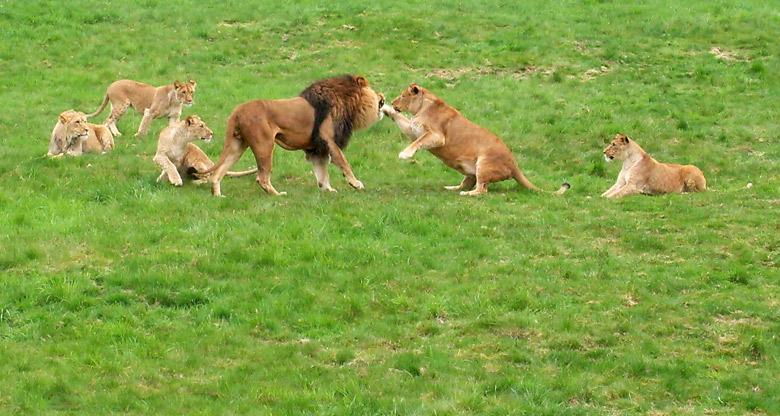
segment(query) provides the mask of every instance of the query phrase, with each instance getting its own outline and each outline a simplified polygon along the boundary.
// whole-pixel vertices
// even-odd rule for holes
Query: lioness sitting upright
[[[171,85],[157,87],[130,80],[120,80],[109,85],[100,108],[94,113],[87,115],[87,119],[99,115],[110,101],[111,107],[110,114],[103,124],[107,126],[115,136],[121,135],[116,126],[116,122],[122,117],[131,106],[143,115],[138,131],[134,136],[142,136],[146,134],[152,119],[167,117],[169,121],[169,125],[179,121],[182,111],[182,105],[191,106],[193,102],[193,96],[196,85],[195,81],[191,80],[187,83],[176,81]]]
[[[163,170],[157,180],[158,182],[164,179],[176,186],[182,186],[182,176],[189,176],[194,178],[196,173],[205,171],[212,167],[213,163],[203,151],[192,142],[200,138],[209,143],[212,137],[212,132],[198,116],[192,115],[163,129],[159,136],[157,150],[153,160]],[[227,176],[241,176],[253,173],[258,169],[253,169],[241,172],[228,172]],[[202,177],[195,180],[195,183],[204,183],[208,178]]]
[[[444,187],[450,190],[462,190],[461,195],[479,195],[487,192],[487,186],[491,183],[513,178],[524,187],[534,190],[540,190],[522,174],[509,148],[496,136],[485,128],[469,120],[430,91],[413,83],[392,102],[392,108],[385,106],[382,110],[393,119],[404,134],[414,141],[399,154],[400,159],[410,159],[419,149],[427,149],[447,165],[465,176],[460,185]],[[570,188],[569,184],[565,183],[556,193],[561,194]],[[413,115],[411,121],[398,112],[407,111]]]
[[[78,156],[84,153],[97,152],[104,153],[114,148],[114,140],[108,128],[102,125],[95,125],[87,122],[85,114],[81,112],[72,110],[68,110],[59,114],[58,121],[54,128],[51,136],[49,150],[46,156],[61,156],[65,154],[73,156]]]
[[[700,169],[692,165],[681,165],[661,163],[652,158],[633,140],[622,134],[617,134],[616,137],[608,147],[604,149],[605,159],[609,162],[615,159],[623,161],[622,169],[615,184],[601,195],[602,197],[615,198],[637,194],[651,194],[694,192],[706,190],[706,181]]]
[[[276,144],[287,150],[304,150],[307,158],[313,165],[315,175],[320,189],[335,192],[329,182],[327,164],[331,160],[341,169],[349,184],[356,189],[363,189],[363,185],[354,175],[342,151],[347,145],[354,129],[366,128],[382,118],[383,95],[374,91],[363,76],[344,75],[324,79],[313,83],[294,98],[271,100],[260,99],[244,103],[235,108],[228,119],[224,146],[218,162],[205,173],[213,173],[211,180],[212,195],[221,196],[220,182],[228,170],[242,155],[248,147],[252,150],[258,167],[257,182],[266,193],[273,195],[284,195],[274,188],[270,181],[273,153]]]

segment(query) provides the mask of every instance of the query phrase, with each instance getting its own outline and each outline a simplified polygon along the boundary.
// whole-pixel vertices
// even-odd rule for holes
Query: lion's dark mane
[[[300,95],[315,109],[315,119],[311,136],[311,140],[315,148],[306,152],[321,156],[328,155],[327,144],[320,134],[320,127],[328,115],[332,115],[334,126],[334,142],[342,149],[347,146],[352,134],[355,114],[360,101],[361,87],[355,77],[351,75],[343,75],[317,81],[302,91]]]

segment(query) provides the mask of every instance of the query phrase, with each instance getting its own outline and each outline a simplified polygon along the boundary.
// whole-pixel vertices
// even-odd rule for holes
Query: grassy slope
[[[213,2],[178,2],[178,6],[75,1],[64,7],[58,2],[0,2],[0,98],[7,106],[0,118],[0,368],[6,376],[0,390],[0,413],[321,414],[770,414],[779,413],[778,362],[778,202],[778,39],[780,14],[766,2],[658,2],[629,5],[618,2],[440,2],[436,5],[389,2]],[[346,154],[367,191],[353,192],[332,168],[335,195],[320,193],[303,154],[276,151],[273,182],[288,197],[268,198],[249,178],[225,180],[226,199],[210,198],[207,189],[189,184],[180,189],[154,183],[158,171],[150,160],[162,121],[155,121],[148,138],[132,138],[141,116],[129,113],[119,124],[118,149],[109,155],[51,160],[42,158],[57,112],[70,108],[92,112],[109,82],[124,77],[161,85],[176,79],[197,79],[196,105],[184,113],[201,115],[220,138],[228,112],[243,100],[295,96],[310,80],[345,72],[364,74],[390,98],[414,80],[428,86],[469,117],[504,137],[531,181],[550,190],[567,180],[574,188],[561,198],[529,194],[510,182],[494,185],[486,198],[462,198],[440,189],[461,179],[432,156],[421,152],[411,164],[396,160],[405,142],[389,120],[356,135]],[[698,164],[715,192],[606,201],[597,196],[613,182],[619,167],[602,163],[601,150],[617,131],[629,134],[661,161]],[[717,46],[736,60],[717,59],[710,51]],[[202,147],[216,158],[221,140]],[[237,166],[252,164],[249,154]]]

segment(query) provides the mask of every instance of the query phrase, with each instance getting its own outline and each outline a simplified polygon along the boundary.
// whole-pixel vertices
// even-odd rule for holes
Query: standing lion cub
[[[109,128],[113,135],[117,136],[121,135],[116,126],[116,122],[122,117],[131,106],[143,115],[138,131],[134,136],[145,136],[152,119],[167,117],[169,121],[169,125],[179,121],[182,113],[182,105],[190,106],[194,103],[193,98],[196,82],[191,80],[187,83],[176,81],[171,85],[157,87],[130,80],[119,80],[109,86],[99,109],[95,112],[86,116],[88,118],[99,115],[110,101],[111,108],[110,114],[103,124]]]
[[[211,140],[213,133],[198,116],[192,115],[163,129],[159,136],[157,150],[153,160],[163,170],[157,180],[158,182],[163,179],[176,186],[182,186],[182,176],[188,176],[195,177],[195,174],[210,169],[214,164],[202,150],[192,142],[198,139],[202,139],[207,142]],[[255,173],[258,169],[252,169],[242,172],[228,172],[227,176],[236,177]],[[195,180],[195,183],[203,183],[207,181],[209,175]]]
[[[694,192],[706,190],[706,181],[700,169],[692,165],[681,165],[661,163],[652,158],[633,140],[622,134],[617,134],[615,139],[604,151],[605,159],[609,162],[615,159],[623,161],[622,169],[615,184],[601,195],[602,197],[615,198],[637,194],[652,194]]]

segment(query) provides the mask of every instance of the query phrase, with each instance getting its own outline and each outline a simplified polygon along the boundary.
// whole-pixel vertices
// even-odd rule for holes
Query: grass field
[[[415,3],[379,0],[252,2],[222,1],[5,1],[0,1],[0,347],[0,415],[102,414],[447,415],[780,415],[780,271],[780,80],[780,8],[776,1],[450,1]],[[154,120],[147,138],[133,138],[141,116],[131,111],[120,122],[116,150],[108,154],[54,159],[43,157],[58,113],[71,108],[92,113],[111,82],[125,77],[159,86],[192,78],[198,82],[194,105],[183,112],[201,116],[215,132],[215,141],[201,146],[214,160],[219,156],[227,117],[236,105],[256,98],[291,98],[316,79],[344,73],[362,74],[391,99],[413,80],[432,90],[464,114],[504,138],[529,180],[550,191],[566,180],[573,188],[562,197],[526,192],[513,182],[494,184],[486,196],[468,199],[442,189],[462,179],[433,156],[420,151],[411,162],[396,158],[407,142],[389,118],[355,135],[345,153],[365,191],[352,190],[331,165],[333,194],[320,192],[305,155],[276,148],[272,178],[283,198],[266,196],[251,177],[223,180],[224,199],[211,197],[207,186],[187,183],[181,188],[154,182],[159,172],[152,159],[163,120]],[[705,193],[607,200],[599,197],[616,179],[620,165],[603,163],[602,149],[618,132],[630,135],[658,160],[700,166],[712,190]],[[252,166],[249,151],[235,169]]]

